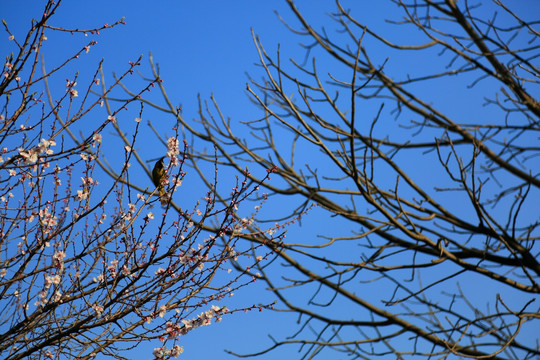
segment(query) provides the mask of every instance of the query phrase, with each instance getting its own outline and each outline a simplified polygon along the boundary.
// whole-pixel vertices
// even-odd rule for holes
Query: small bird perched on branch
[[[163,183],[163,179],[165,178],[164,157],[161,157],[155,164],[152,173],[152,180],[154,184],[158,189],[161,203],[161,205],[165,206],[167,202],[167,198],[165,195],[165,191]]]

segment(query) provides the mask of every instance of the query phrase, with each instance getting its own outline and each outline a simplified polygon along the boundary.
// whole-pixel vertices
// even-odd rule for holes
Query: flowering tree
[[[338,2],[332,14],[333,23],[320,30],[289,0],[293,22],[290,29],[300,37],[307,54],[289,62],[268,52],[255,36],[263,80],[252,80],[247,89],[260,113],[243,120],[243,129],[224,115],[215,99],[201,104],[198,128],[191,122],[182,124],[193,137],[216,148],[218,160],[241,175],[246,164],[265,168],[278,164],[277,179],[269,183],[252,173],[248,179],[267,188],[270,197],[281,204],[278,213],[257,219],[267,221],[296,219],[312,208],[318,219],[298,236],[282,241],[245,236],[254,243],[264,245],[287,270],[286,278],[277,264],[260,270],[265,281],[286,310],[299,313],[300,326],[289,338],[276,341],[257,355],[281,346],[298,345],[303,358],[330,357],[333,352],[352,358],[420,358],[531,359],[540,356],[538,341],[539,307],[535,298],[540,291],[538,199],[540,195],[538,131],[540,123],[537,15],[514,9],[500,1],[482,5],[453,1],[390,1],[398,6],[400,18],[393,18],[395,7],[384,14],[392,18],[383,25],[367,14],[368,4],[347,10]],[[195,168],[214,160],[214,155],[199,151],[191,157]],[[181,114],[174,107],[148,102],[182,122]],[[170,104],[165,91],[164,104]]]
[[[26,35],[14,34],[4,21],[11,52],[3,68],[0,89],[1,108],[0,113],[0,307],[0,358],[5,359],[88,359],[100,354],[123,359],[122,352],[144,341],[156,339],[159,343],[153,354],[157,360],[178,356],[182,351],[181,336],[237,310],[228,308],[220,303],[237,289],[255,280],[251,274],[231,273],[229,262],[245,260],[248,267],[262,259],[250,257],[235,246],[239,236],[250,222],[249,217],[240,221],[237,212],[242,203],[256,191],[256,185],[237,179],[228,202],[216,202],[214,190],[202,190],[203,200],[181,210],[174,202],[175,195],[186,175],[184,167],[188,146],[180,141],[177,125],[166,142],[166,173],[162,208],[159,191],[152,184],[150,170],[136,150],[144,108],[138,99],[160,80],[151,80],[133,96],[112,106],[106,99],[123,79],[130,76],[139,63],[134,60],[109,88],[101,80],[101,62],[90,80],[79,80],[74,71],[65,83],[67,90],[56,97],[58,77],[71,71],[97,41],[91,40],[61,64],[48,71],[40,57],[51,32],[98,36],[100,31],[120,25],[123,21],[91,29],[68,29],[49,25],[62,1],[48,1],[41,18],[33,21]],[[117,131],[122,140],[112,142],[105,129]],[[128,106],[138,108],[136,116],[129,116]],[[128,116],[136,119],[119,129]],[[217,184],[217,166],[214,162],[214,184]],[[87,121],[90,116],[104,121]]]

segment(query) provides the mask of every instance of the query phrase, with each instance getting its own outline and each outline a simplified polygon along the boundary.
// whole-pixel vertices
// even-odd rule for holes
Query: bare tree
[[[261,81],[252,78],[247,90],[262,115],[244,119],[243,126],[223,115],[216,100],[201,102],[198,123],[185,121],[162,87],[165,103],[147,102],[176,118],[197,142],[217,151],[218,162],[243,175],[246,164],[251,166],[250,182],[263,184],[272,200],[280,203],[281,213],[258,218],[255,223],[294,220],[311,211],[320,225],[307,222],[320,236],[295,236],[273,241],[261,235],[244,238],[273,251],[275,262],[259,271],[284,308],[299,313],[299,329],[253,356],[287,344],[298,344],[302,358],[312,358],[333,350],[345,358],[427,358],[530,359],[540,356],[538,341],[539,309],[534,297],[540,292],[538,255],[540,178],[538,165],[540,120],[538,57],[540,53],[538,21],[498,0],[483,5],[452,1],[391,1],[398,7],[402,18],[387,20],[396,27],[388,34],[352,15],[364,9],[347,10],[338,1],[329,29],[316,30],[291,0],[287,1],[298,25],[287,25],[304,43],[305,58],[283,62],[280,52],[269,55],[258,38],[254,37],[264,75]],[[197,169],[214,160],[214,154],[200,151],[191,155],[191,165]],[[279,169],[271,184],[258,176],[253,169],[275,166]],[[231,200],[224,192],[218,198],[225,203]],[[411,42],[394,41],[409,36]]]
[[[126,358],[126,351],[145,341],[154,340],[159,344],[153,352],[154,359],[165,359],[178,356],[182,351],[181,336],[201,326],[206,325],[240,309],[223,306],[223,299],[256,279],[251,274],[231,272],[231,261],[244,261],[253,268],[259,260],[235,247],[239,235],[251,221],[249,216],[240,223],[235,215],[242,203],[257,190],[238,178],[227,204],[215,201],[215,191],[202,189],[200,200],[181,210],[174,204],[174,197],[186,175],[183,169],[188,146],[179,141],[178,126],[173,126],[173,135],[164,140],[163,151],[166,156],[166,177],[161,179],[165,192],[152,185],[151,172],[137,150],[143,107],[139,98],[160,79],[151,80],[133,96],[112,106],[107,99],[122,80],[132,75],[140,60],[134,61],[111,87],[102,82],[102,63],[98,63],[93,78],[80,80],[75,70],[78,58],[86,55],[97,42],[92,40],[47,72],[42,54],[51,32],[65,32],[77,35],[96,34],[123,22],[92,29],[67,29],[49,24],[62,1],[48,1],[40,20],[34,20],[26,34],[13,34],[5,21],[4,27],[11,52],[3,68],[0,89],[1,109],[0,210],[0,358],[5,359],[90,359],[99,354],[120,359]],[[67,73],[72,74],[58,96],[59,77]],[[217,186],[218,165],[215,160],[212,169],[213,187]],[[127,107],[138,108],[137,117],[128,116]],[[121,142],[106,133],[106,128],[116,131]]]

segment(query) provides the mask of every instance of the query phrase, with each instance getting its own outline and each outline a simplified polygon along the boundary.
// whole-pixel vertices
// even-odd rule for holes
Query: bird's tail
[[[164,189],[163,186],[160,186],[159,189],[159,193],[161,205],[163,206],[167,205],[168,198]]]

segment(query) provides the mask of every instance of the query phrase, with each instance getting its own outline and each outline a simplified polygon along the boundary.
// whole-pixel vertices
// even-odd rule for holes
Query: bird
[[[165,157],[162,157],[156,162],[152,171],[152,180],[154,184],[157,188],[159,192],[159,195],[161,199],[161,205],[166,205],[167,201],[167,198],[163,195],[165,195],[165,190],[162,182],[165,177],[164,158]]]

